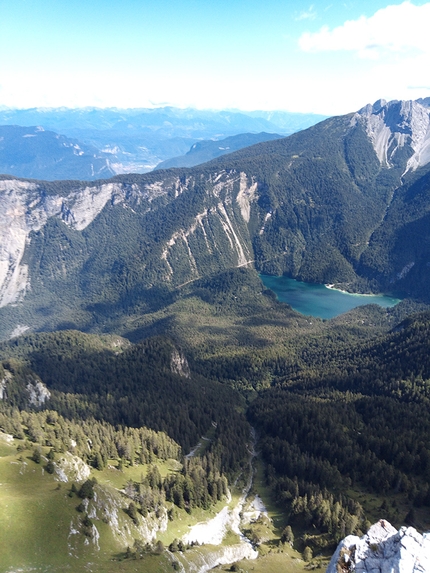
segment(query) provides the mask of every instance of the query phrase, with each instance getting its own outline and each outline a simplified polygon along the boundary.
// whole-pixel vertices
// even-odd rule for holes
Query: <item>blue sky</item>
[[[430,43],[427,38],[430,27],[430,2],[360,1],[349,0],[339,1],[290,2],[286,0],[85,0],[0,0],[0,106],[21,107],[48,106],[149,107],[167,105],[219,109],[279,109],[291,111],[339,114],[350,112],[378,99],[413,99],[430,96]]]

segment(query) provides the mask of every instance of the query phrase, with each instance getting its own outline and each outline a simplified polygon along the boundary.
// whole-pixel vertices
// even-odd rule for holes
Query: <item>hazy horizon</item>
[[[328,115],[338,115],[354,111],[379,99],[414,99],[430,96],[430,82],[423,74],[430,64],[430,46],[427,41],[427,25],[430,20],[430,2],[389,2],[381,0],[288,3],[283,0],[269,0],[264,4],[256,0],[217,1],[179,0],[125,0],[121,2],[95,0],[90,3],[79,0],[65,3],[54,0],[16,0],[2,4],[0,24],[0,106],[13,109],[46,108],[82,108],[86,107],[128,109],[174,107],[185,109],[247,111],[282,111]]]

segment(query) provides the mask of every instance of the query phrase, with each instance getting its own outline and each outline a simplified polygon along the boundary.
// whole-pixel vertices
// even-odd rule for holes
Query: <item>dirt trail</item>
[[[252,546],[250,540],[243,535],[240,528],[242,521],[243,510],[253,483],[254,475],[254,468],[253,463],[256,456],[256,435],[255,430],[251,427],[251,437],[249,449],[249,460],[246,484],[236,505],[232,509],[229,505],[225,505],[221,511],[213,518],[205,522],[200,523],[192,527],[188,533],[183,537],[183,542],[188,543],[193,542],[208,545],[220,545],[227,532],[230,530],[240,536],[240,543],[236,546],[237,552],[236,560],[243,558],[253,559],[257,558],[258,553]],[[259,497],[257,496],[253,503],[254,510],[253,517],[267,510]],[[200,573],[210,570],[201,569]]]

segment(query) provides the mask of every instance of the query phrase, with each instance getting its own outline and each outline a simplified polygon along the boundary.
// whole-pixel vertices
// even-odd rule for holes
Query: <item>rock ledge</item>
[[[422,535],[411,527],[401,527],[398,531],[388,522],[382,519],[372,526],[367,533],[361,538],[351,535],[341,541],[328,566],[327,573],[347,573],[351,572],[360,573],[430,573],[430,532]]]

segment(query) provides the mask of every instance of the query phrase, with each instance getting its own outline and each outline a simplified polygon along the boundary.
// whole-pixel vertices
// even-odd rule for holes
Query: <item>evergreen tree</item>
[[[308,546],[306,546],[303,552],[303,558],[305,562],[309,562],[311,561],[313,556],[312,549]]]

